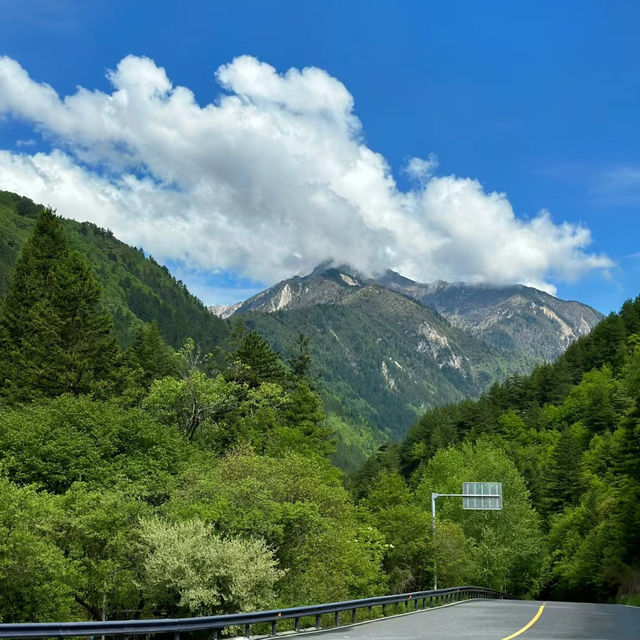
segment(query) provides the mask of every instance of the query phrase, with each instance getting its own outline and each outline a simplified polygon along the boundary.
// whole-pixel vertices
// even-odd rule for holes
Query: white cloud
[[[419,183],[424,184],[427,180],[433,176],[439,164],[438,160],[435,154],[430,154],[426,160],[418,157],[413,157],[409,159],[404,169],[408,175]]]
[[[366,146],[351,96],[343,84],[319,68],[292,69],[283,74],[250,56],[243,56],[219,68],[215,76],[225,91],[216,102],[200,108],[189,88],[173,86],[163,69],[147,58],[127,56],[109,76],[114,92],[106,93],[79,88],[76,93],[61,99],[49,85],[34,82],[15,60],[0,57],[0,112],[31,123],[53,145],[51,153],[0,152],[0,185],[56,207],[62,215],[108,227],[123,240],[146,249],[160,260],[178,260],[195,270],[228,269],[255,280],[271,282],[311,268],[329,257],[372,273],[391,267],[422,281],[437,279],[503,283],[522,282],[553,290],[552,279],[573,279],[587,271],[611,266],[608,258],[588,253],[589,230],[569,224],[555,224],[544,210],[531,220],[518,219],[504,193],[486,193],[478,181],[451,176],[435,177],[436,157],[410,159],[405,170],[418,182],[414,190],[400,192],[384,158]]]

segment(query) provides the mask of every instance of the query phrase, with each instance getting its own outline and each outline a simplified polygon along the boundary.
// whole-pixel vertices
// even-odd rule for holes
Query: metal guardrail
[[[213,640],[218,640],[225,628],[239,626],[244,628],[244,635],[249,638],[252,625],[271,623],[271,636],[277,636],[277,622],[294,619],[295,631],[300,631],[300,619],[310,617],[315,618],[315,628],[320,629],[320,617],[327,614],[334,614],[334,626],[340,626],[339,613],[346,611],[351,611],[351,624],[356,622],[356,614],[358,609],[382,606],[383,616],[387,605],[405,603],[408,612],[413,601],[413,610],[473,598],[509,598],[509,596],[494,590],[475,586],[462,586],[450,588],[376,597],[308,606],[258,612],[203,617],[172,619],[154,619],[88,622],[62,622],[0,624],[0,638],[43,638],[88,637],[92,639],[96,636],[120,636],[162,634],[174,634],[174,640],[180,640],[180,634],[206,630],[211,631]]]

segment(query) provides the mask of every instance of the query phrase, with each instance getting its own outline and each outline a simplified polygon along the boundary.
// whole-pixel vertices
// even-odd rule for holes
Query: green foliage
[[[258,387],[262,382],[283,383],[286,375],[285,368],[279,356],[270,346],[268,342],[255,331],[245,331],[242,324],[238,324],[234,329],[233,338],[238,347],[230,354],[229,358],[232,364],[231,374],[234,380],[250,387]]]
[[[4,372],[0,385],[0,391],[11,403],[42,397],[54,397],[64,393],[105,395],[110,385],[118,349],[111,333],[111,320],[99,310],[100,289],[86,262],[78,253],[68,251],[60,222],[50,210],[44,210],[39,215],[34,233],[24,246],[11,277],[1,310],[0,370]]]
[[[136,491],[133,482],[119,489],[103,488],[97,490],[86,483],[76,482],[62,497],[60,501],[63,511],[55,525],[54,531],[56,543],[74,570],[71,586],[80,617],[98,620],[125,618],[145,605],[140,588],[144,555],[140,542],[139,525],[140,520],[151,515],[153,507],[143,500],[144,489]]]
[[[460,500],[441,499],[437,506],[439,519],[457,523],[473,549],[471,561],[475,568],[469,573],[473,583],[486,585],[501,591],[517,595],[537,593],[540,587],[546,559],[546,546],[539,517],[533,508],[523,478],[504,452],[482,438],[476,444],[464,443],[458,447],[439,450],[429,462],[417,490],[417,500],[425,509],[429,508],[432,492],[445,493],[459,493],[464,481],[500,481],[503,485],[503,509],[499,511],[464,511]]]
[[[198,518],[231,536],[259,536],[275,549],[280,568],[287,572],[279,584],[279,603],[284,604],[307,604],[345,599],[367,593],[373,594],[382,590],[384,576],[379,572],[383,549],[380,535],[370,524],[363,522],[341,483],[340,473],[325,460],[292,453],[280,454],[276,457],[258,456],[244,451],[227,456],[213,469],[203,465],[195,466],[185,477],[181,487],[162,511],[173,520]]]
[[[156,324],[144,324],[140,327],[133,344],[125,354],[126,364],[130,371],[125,391],[127,395],[133,396],[136,389],[140,396],[149,391],[151,385],[154,381],[177,374],[179,370],[179,358],[164,340]]]
[[[64,396],[45,404],[37,404],[0,412],[0,458],[9,477],[20,484],[35,484],[53,493],[63,493],[76,482],[84,482],[95,489],[135,483],[139,492],[153,500],[165,494],[169,487],[169,477],[183,466],[187,452],[184,441],[178,432],[152,420],[146,413],[138,409],[124,409],[113,402],[99,402],[86,398]]]
[[[431,532],[431,519],[429,513],[416,504],[404,481],[397,473],[384,472],[362,504],[372,515],[377,529],[384,535],[385,543],[384,568],[389,577],[389,585],[392,592],[405,592],[427,588],[432,577],[433,542]]]
[[[115,333],[121,346],[127,348],[132,345],[141,326],[145,323],[155,323],[166,341],[175,349],[183,344],[187,337],[193,338],[206,353],[218,351],[225,343],[229,332],[227,323],[212,315],[198,299],[189,293],[184,284],[171,276],[166,267],[160,265],[151,257],[146,257],[143,251],[129,246],[116,239],[111,232],[86,222],[80,223],[70,220],[60,219],[69,247],[87,259],[103,290],[101,306],[113,319]],[[34,229],[36,217],[44,209],[30,200],[5,191],[0,191],[0,298],[5,294],[10,271],[14,266],[21,248]]]
[[[142,521],[141,533],[143,544],[147,550],[144,562],[144,582],[146,592],[154,612],[172,616],[187,615],[213,615],[266,609],[275,604],[275,583],[284,574],[277,567],[273,554],[261,540],[228,537],[224,538],[214,532],[212,527],[197,519],[174,523],[155,518]]]
[[[222,429],[217,429],[225,417],[232,413],[237,413],[238,395],[236,391],[238,385],[233,382],[228,382],[220,375],[213,379],[209,378],[202,371],[194,370],[187,377],[181,380],[169,377],[154,381],[149,394],[144,403],[145,408],[158,420],[169,426],[175,426],[191,440],[202,425],[217,430],[216,439],[219,448],[223,450],[236,439],[233,434],[221,433]]]
[[[74,617],[74,602],[71,584],[75,573],[72,566],[65,557],[63,551],[54,544],[52,533],[52,523],[58,518],[59,506],[56,500],[45,493],[39,493],[32,487],[18,487],[0,475],[0,582],[2,586],[0,593],[0,621],[5,623],[20,622],[65,620]]]
[[[385,589],[386,579],[380,572],[383,549],[382,537],[344,489],[341,475],[326,459],[334,447],[320,399],[313,387],[307,342],[302,338],[289,368],[256,332],[240,332],[228,367],[221,369],[222,359],[205,355],[190,337],[177,355],[162,339],[167,325],[134,323],[135,337],[122,353],[110,333],[110,321],[100,306],[100,289],[86,261],[66,246],[71,224],[63,224],[52,212],[29,208],[26,200],[9,203],[38,218],[33,237],[24,243],[4,300],[0,337],[5,395],[11,402],[0,408],[0,459],[7,477],[1,478],[0,525],[6,534],[0,547],[0,576],[7,591],[0,596],[0,615],[4,620],[110,618],[234,611],[276,603],[291,604],[369,595]],[[92,241],[100,237],[91,226],[80,226],[81,236]],[[0,196],[0,213],[10,216]]]
[[[296,342],[293,353],[288,362],[292,375],[298,379],[308,378],[310,376],[312,360],[310,349],[310,341],[308,337],[301,333]]]

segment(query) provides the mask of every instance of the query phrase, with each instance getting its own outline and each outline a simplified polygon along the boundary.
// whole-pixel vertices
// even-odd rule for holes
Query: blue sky
[[[324,254],[342,261],[352,253],[360,267],[396,266],[421,279],[454,278],[507,281],[511,278],[557,290],[559,297],[580,299],[607,313],[640,292],[640,117],[640,49],[637,45],[640,4],[633,2],[330,2],[144,2],[34,1],[0,0],[0,52],[30,75],[32,85],[23,92],[18,68],[8,65],[0,95],[0,148],[8,153],[0,165],[0,186],[36,196],[47,193],[60,214],[91,219],[160,257],[208,303],[228,303],[290,273],[303,271]],[[201,118],[192,108],[175,113],[184,120],[174,147],[177,170],[163,147],[153,147],[149,133],[122,141],[96,134],[95,117],[88,115],[83,128],[61,123],[67,116],[38,87],[47,82],[61,98],[77,93],[78,86],[110,97],[114,92],[114,78],[105,75],[129,55],[137,58],[115,77],[123,92],[134,92],[135,78],[148,73],[156,93],[164,91],[155,69],[163,67],[172,87],[188,87],[198,106],[220,105],[220,95],[240,98],[239,118],[260,117],[259,135],[278,126],[277,141],[292,131],[301,132],[296,144],[276,153],[268,138],[246,137],[246,127],[232,139],[222,111],[200,140],[208,155],[202,156],[189,135]],[[495,245],[490,230],[475,245],[461,226],[490,225],[496,220]],[[327,162],[322,164],[306,141],[327,140]],[[99,199],[71,197],[71,187],[89,190],[96,179]],[[323,70],[273,83],[289,68]],[[516,220],[505,221],[504,201],[490,198],[493,192],[505,193]],[[305,170],[295,175],[286,155],[299,155]],[[104,109],[85,96],[80,113]],[[424,159],[424,175],[410,170],[412,157]],[[70,175],[65,190],[51,182],[64,171]],[[348,172],[364,154],[367,166],[355,176]],[[550,212],[551,224],[531,224],[543,210]],[[154,213],[169,204],[191,214]],[[578,227],[590,230],[592,243],[577,238]],[[415,222],[419,226],[407,236],[390,237]],[[542,238],[526,260],[529,239]],[[120,179],[124,174],[136,181],[135,189]],[[251,56],[245,64],[231,64],[240,56]],[[141,57],[150,58],[154,66],[141,66]],[[186,159],[196,168],[190,181]],[[443,218],[457,218],[456,230]],[[377,170],[373,187],[366,175]],[[516,247],[510,252],[499,251],[504,244]],[[131,125],[131,113],[118,122]]]

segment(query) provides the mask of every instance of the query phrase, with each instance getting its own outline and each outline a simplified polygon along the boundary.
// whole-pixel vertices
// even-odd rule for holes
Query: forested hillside
[[[415,282],[389,270],[380,277],[370,277],[347,265],[335,266],[329,260],[304,276],[296,276],[280,282],[237,305],[211,308],[222,317],[241,318],[287,356],[299,333],[309,336],[319,389],[328,410],[327,418],[339,436],[336,460],[344,468],[352,470],[382,441],[398,441],[427,409],[478,396],[494,383],[514,374],[529,373],[538,362],[554,360],[576,338],[589,332],[603,316],[589,306],[559,299],[529,287]]]
[[[101,302],[102,307],[113,317],[115,333],[121,346],[128,347],[133,343],[136,333],[144,322],[153,322],[159,327],[166,340],[174,347],[180,346],[186,337],[192,337],[208,353],[224,342],[228,334],[227,324],[211,315],[199,300],[189,293],[184,284],[174,279],[166,268],[157,263],[150,257],[118,240],[108,231],[86,222],[80,223],[71,220],[61,219],[69,246],[87,258],[98,278],[104,292]],[[37,215],[43,208],[27,198],[5,191],[0,191],[0,299],[6,291],[8,275],[16,260],[22,246],[34,228]]]
[[[409,427],[427,408],[458,401],[470,396],[477,396],[494,381],[514,372],[527,370],[526,362],[489,347],[464,331],[456,329],[435,312],[404,296],[375,285],[361,287],[348,287],[337,302],[279,311],[268,314],[257,312],[242,313],[241,317],[247,327],[259,331],[281,354],[289,355],[298,335],[308,335],[315,366],[313,370],[332,425],[339,435],[338,464],[351,470],[362,462],[364,453],[372,452],[374,444],[401,438]]]
[[[399,447],[391,447],[367,463],[355,482],[360,495],[374,495],[382,477],[398,472],[416,491],[414,499],[419,499],[426,476],[435,464],[443,471],[439,481],[430,482],[429,491],[460,491],[460,475],[454,471],[461,452],[491,446],[502,451],[523,477],[545,535],[546,557],[542,593],[557,599],[604,600],[614,598],[638,601],[640,586],[640,298],[625,303],[619,313],[610,315],[588,336],[577,341],[553,364],[541,365],[528,377],[515,377],[491,389],[483,398],[429,411],[413,428]],[[499,480],[502,476],[486,467],[465,479]],[[461,513],[450,512],[453,520],[465,526]],[[449,460],[452,466],[445,472],[440,460]]]
[[[362,499],[347,492],[343,474],[328,461],[334,445],[310,372],[311,360],[306,339],[301,338],[286,364],[257,333],[235,328],[224,366],[206,357],[190,337],[176,353],[153,324],[142,324],[128,350],[119,347],[103,302],[100,284],[89,262],[69,245],[61,219],[42,209],[12,271],[0,309],[0,619],[4,622],[216,614],[324,602],[430,586],[433,554],[440,560],[440,584],[481,583],[517,594],[535,593],[543,583],[546,542],[520,473],[501,450],[488,443],[436,455],[426,467],[415,496],[396,472],[380,477]],[[458,478],[490,474],[502,478],[507,508],[491,518],[471,517],[471,529],[444,520],[435,541],[429,538],[427,489],[455,471]]]

